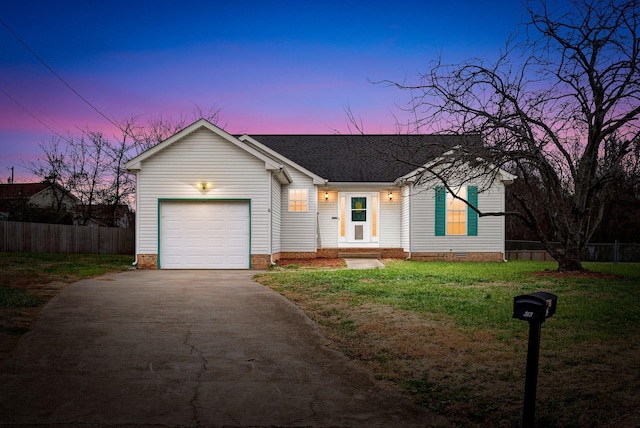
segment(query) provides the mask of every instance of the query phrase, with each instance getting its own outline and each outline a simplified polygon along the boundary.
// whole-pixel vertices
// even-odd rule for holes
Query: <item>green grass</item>
[[[512,318],[513,296],[545,290],[558,296],[556,315],[543,324],[541,348],[541,370],[558,384],[551,387],[555,396],[540,399],[540,419],[550,426],[598,426],[587,423],[625,414],[631,406],[640,404],[637,391],[640,386],[640,360],[637,356],[640,343],[640,264],[585,264],[595,275],[549,275],[556,267],[555,263],[514,261],[507,263],[454,263],[393,261],[381,270],[287,271],[264,274],[258,280],[296,302],[338,342],[338,348],[376,370],[379,378],[393,381],[413,394],[418,402],[444,414],[453,412],[458,423],[485,426],[510,421],[506,426],[516,426],[520,404],[515,402],[510,409],[503,403],[512,399],[502,391],[488,391],[494,389],[515,389],[516,401],[521,398],[528,323]],[[409,314],[450,333],[429,338],[442,348],[451,347],[450,354],[415,357],[408,351],[391,348],[385,335],[397,334],[392,330],[380,335],[369,327],[378,315],[373,308],[391,308],[397,314]],[[623,381],[621,366],[635,374],[635,381]],[[429,366],[448,365],[447,358],[455,362],[449,369],[433,370]],[[487,352],[495,352],[494,362],[485,362]],[[435,344],[426,343],[425,353]],[[465,346],[485,349],[458,349]],[[465,408],[458,417],[454,411]],[[592,405],[598,400],[607,404]],[[413,360],[412,366],[402,360]],[[425,369],[415,368],[422,363]],[[480,339],[490,343],[477,343]]]
[[[590,270],[620,276],[616,279],[569,277],[563,278],[539,276],[534,273],[553,269],[555,264],[540,262],[478,263],[418,263],[395,261],[388,264],[386,269],[370,270],[318,271],[275,274],[280,287],[310,292],[317,296],[338,294],[346,296],[353,305],[367,301],[391,306],[398,309],[418,313],[446,314],[452,317],[460,328],[497,330],[501,336],[522,328],[522,324],[512,319],[513,297],[537,291],[547,291],[558,295],[557,312],[552,322],[546,322],[550,329],[575,330],[570,336],[563,336],[562,340],[571,339],[575,344],[586,337],[601,339],[624,339],[640,329],[640,266],[636,264],[585,264]]]
[[[30,294],[26,291],[22,289],[10,287],[0,286],[0,307],[8,308],[13,307],[33,307],[38,306],[44,302],[44,299]]]
[[[109,272],[116,272],[128,269],[132,260],[132,256],[111,255],[62,254],[30,253],[0,253],[0,302],[0,308],[38,306],[49,299],[32,295],[29,290],[38,284],[44,284],[55,281],[70,283],[86,278],[103,275]]]
[[[133,260],[132,256],[23,253],[0,253],[0,360],[7,357],[22,335],[28,332],[31,324],[42,306],[63,289],[66,285],[86,278],[127,270]]]

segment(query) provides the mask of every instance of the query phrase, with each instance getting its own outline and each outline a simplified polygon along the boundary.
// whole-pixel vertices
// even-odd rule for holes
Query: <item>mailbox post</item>
[[[538,371],[541,328],[542,323],[548,318],[555,314],[557,302],[557,296],[551,293],[545,292],[536,292],[528,294],[514,297],[514,301],[513,318],[515,318],[529,322],[529,332],[525,388],[522,422],[522,428],[531,428],[534,426]]]

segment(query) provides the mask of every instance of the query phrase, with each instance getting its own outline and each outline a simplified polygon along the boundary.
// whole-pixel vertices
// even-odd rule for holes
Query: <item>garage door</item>
[[[160,267],[172,269],[248,269],[250,258],[249,207],[248,202],[238,201],[162,201],[160,208]]]

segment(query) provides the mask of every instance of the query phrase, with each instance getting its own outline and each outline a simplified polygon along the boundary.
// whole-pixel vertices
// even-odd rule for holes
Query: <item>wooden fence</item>
[[[121,228],[66,225],[16,222],[0,221],[0,252],[64,253],[77,254],[116,254],[133,255],[135,246],[135,230]]]
[[[640,244],[628,243],[621,243],[617,242],[611,243],[588,243],[581,255],[581,261],[606,262],[631,262],[636,263],[640,262]],[[551,261],[555,260],[542,248],[542,243],[535,241],[515,241],[505,240],[506,252],[505,256],[507,260],[527,260]],[[559,245],[559,243],[554,244]]]
[[[549,254],[549,253],[543,250],[506,250],[505,258],[508,260],[524,260],[547,261],[555,261]]]

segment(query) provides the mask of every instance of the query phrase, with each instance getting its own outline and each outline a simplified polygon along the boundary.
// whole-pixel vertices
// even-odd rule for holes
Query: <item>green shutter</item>
[[[446,236],[446,223],[445,219],[446,215],[446,189],[438,185],[435,190],[435,236]]]
[[[468,228],[467,232],[468,236],[477,236],[478,232],[478,213],[469,206],[467,208],[467,214],[468,220],[467,222]],[[477,187],[473,186],[469,186],[467,190],[467,199],[470,204],[477,208],[478,206],[478,191]]]

